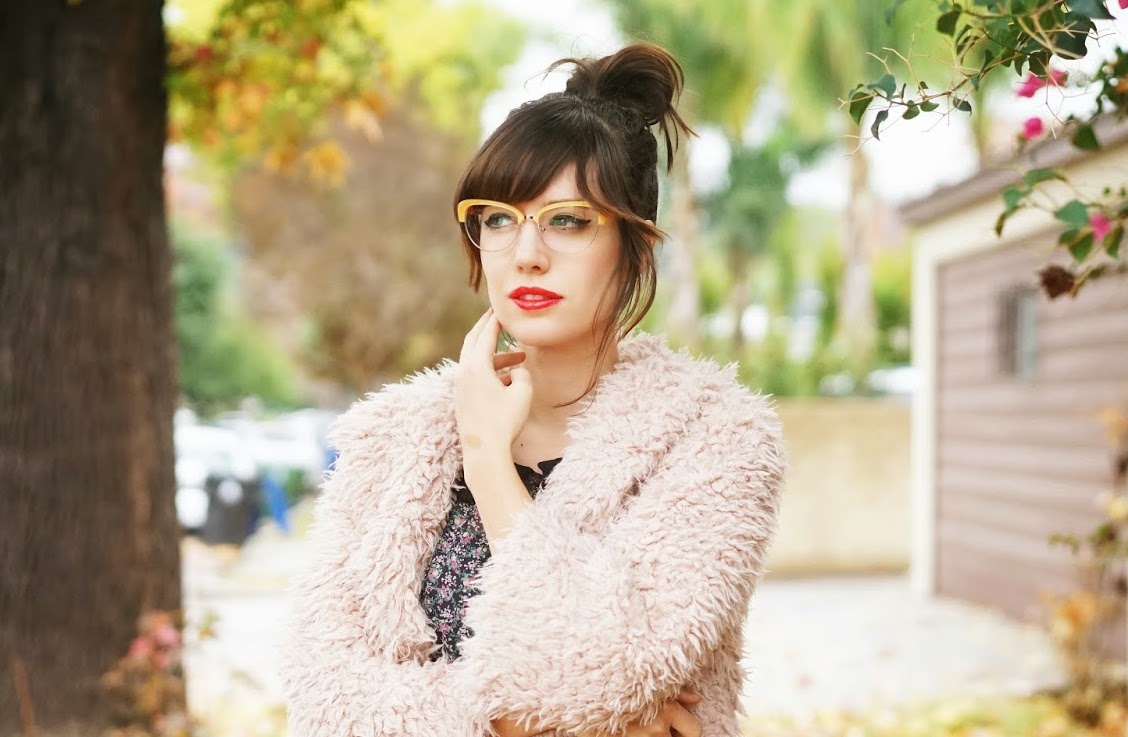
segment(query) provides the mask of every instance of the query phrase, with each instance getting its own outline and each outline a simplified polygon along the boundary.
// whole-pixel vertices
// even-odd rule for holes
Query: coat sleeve
[[[662,703],[693,680],[732,627],[740,628],[775,528],[784,463],[778,420],[764,398],[742,391],[723,406],[707,406],[653,474],[646,479],[622,516],[600,535],[580,531],[568,520],[528,507],[480,573],[481,594],[468,611],[467,623],[476,634],[462,645],[465,679],[490,716],[531,717],[567,733],[594,729],[617,733],[634,718],[653,719]]]
[[[318,548],[315,565],[292,586],[290,621],[281,651],[281,674],[288,705],[289,734],[293,737],[481,737],[489,727],[475,718],[477,711],[453,688],[447,663],[428,661],[423,652],[392,652],[378,641],[387,629],[404,626],[384,616],[375,621],[370,612],[373,597],[402,596],[402,592],[381,590],[381,581],[389,562],[376,560],[369,539],[395,531],[381,529],[381,521],[370,519],[374,495],[380,493],[372,479],[390,466],[381,455],[380,438],[369,437],[363,442],[342,442],[334,471],[329,475],[317,504],[312,536]],[[384,608],[383,612],[406,612],[418,603],[404,599]],[[402,649],[419,650],[417,644]]]

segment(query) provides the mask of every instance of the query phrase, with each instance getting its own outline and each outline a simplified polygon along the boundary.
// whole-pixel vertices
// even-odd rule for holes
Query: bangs
[[[570,164],[575,164],[577,187],[583,197],[605,214],[621,217],[627,215],[621,206],[602,194],[609,189],[598,162],[609,153],[605,144],[601,145],[600,137],[608,135],[606,130],[594,130],[590,120],[561,105],[543,104],[555,102],[543,99],[515,110],[487,140],[469,165],[458,187],[455,202],[472,198],[489,199],[515,204],[532,200],[545,191],[558,174]]]

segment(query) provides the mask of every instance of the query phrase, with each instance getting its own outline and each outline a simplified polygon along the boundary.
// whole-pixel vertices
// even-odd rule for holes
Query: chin
[[[528,324],[532,321],[523,320],[519,317],[512,325],[506,327],[506,332],[518,343],[523,346],[538,348],[549,348],[572,342],[577,338],[575,331],[566,331],[558,324],[552,324],[547,319],[540,324]]]
[[[542,348],[557,346],[575,341],[585,331],[563,316],[525,312],[514,305],[507,305],[505,312],[500,314],[502,326],[512,339],[523,346]]]
[[[531,348],[546,349],[583,346],[583,350],[589,350],[593,340],[590,322],[575,322],[569,321],[566,325],[563,320],[554,320],[522,319],[520,315],[505,331],[521,346]]]

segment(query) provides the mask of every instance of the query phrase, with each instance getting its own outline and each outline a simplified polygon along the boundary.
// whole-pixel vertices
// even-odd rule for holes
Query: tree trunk
[[[732,287],[728,296],[729,309],[734,318],[733,331],[731,337],[732,360],[743,361],[743,352],[745,345],[745,338],[743,326],[743,316],[749,305],[751,297],[751,291],[749,283],[750,259],[739,247],[734,245],[729,253],[730,270],[733,280]]]
[[[162,181],[162,159],[166,133],[165,48],[160,2],[145,0],[9,0],[0,6],[0,401],[0,736],[21,733],[32,716],[42,733],[98,734],[106,724],[106,710],[95,690],[96,679],[127,651],[143,609],[178,609],[180,604],[178,530],[175,517],[172,419],[176,398],[168,245]],[[23,680],[29,690],[19,697],[13,680]]]
[[[671,290],[671,299],[667,315],[668,322],[666,331],[676,344],[697,347],[699,336],[700,301],[696,265],[699,222],[696,199],[691,188],[688,163],[689,152],[687,146],[674,157],[671,181],[671,217],[670,237],[668,241]]]
[[[846,351],[851,361],[861,366],[866,366],[873,353],[876,342],[876,317],[872,289],[873,236],[871,229],[875,213],[874,196],[868,181],[868,163],[862,150],[856,150],[851,157],[849,192],[844,221],[845,226],[842,283],[840,289],[837,334],[837,341]],[[860,129],[854,125],[851,135],[860,135]]]

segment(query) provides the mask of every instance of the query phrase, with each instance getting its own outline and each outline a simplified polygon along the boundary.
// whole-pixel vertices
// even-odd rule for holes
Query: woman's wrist
[[[468,485],[471,477],[479,475],[493,474],[508,468],[514,464],[511,448],[509,444],[495,443],[491,443],[464,449],[463,460],[464,475],[467,479]]]
[[[507,535],[517,515],[533,501],[516,470],[510,447],[480,447],[465,453],[463,461],[463,478],[475,501],[491,550],[496,542]]]

